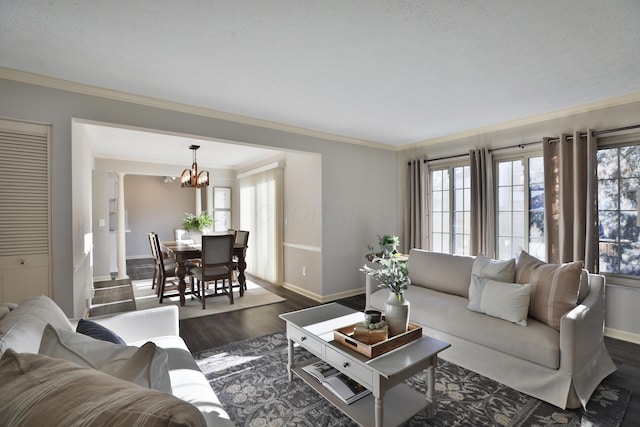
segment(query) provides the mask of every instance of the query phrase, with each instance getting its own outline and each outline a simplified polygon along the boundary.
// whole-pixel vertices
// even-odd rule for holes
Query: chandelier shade
[[[204,171],[198,172],[196,157],[196,151],[201,147],[197,145],[192,145],[188,148],[193,151],[193,161],[191,169],[186,169],[182,172],[181,177],[181,187],[190,187],[199,188],[204,187],[209,185],[209,171]]]

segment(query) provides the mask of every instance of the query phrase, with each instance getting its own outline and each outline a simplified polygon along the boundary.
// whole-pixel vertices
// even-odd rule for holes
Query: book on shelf
[[[371,391],[367,389],[361,384],[339,371],[329,364],[323,361],[319,361],[303,367],[304,371],[313,376],[324,386],[344,402],[344,403],[349,404],[371,393]]]

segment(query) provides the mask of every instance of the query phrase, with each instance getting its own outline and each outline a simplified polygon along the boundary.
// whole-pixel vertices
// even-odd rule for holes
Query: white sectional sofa
[[[126,346],[105,342],[76,332],[77,320],[67,319],[61,309],[47,296],[29,298],[18,305],[0,304],[0,400],[0,425],[69,425],[81,419],[80,425],[133,425],[133,420],[139,425],[206,426],[229,426],[233,425],[179,334],[178,308],[173,305],[89,319],[107,328],[124,340]],[[34,402],[33,406],[25,405],[25,400]]]
[[[450,343],[451,347],[440,354],[442,358],[561,408],[585,406],[599,383],[616,369],[604,344],[605,277],[589,274],[584,269],[575,276],[580,284],[553,282],[553,293],[563,288],[575,290],[575,301],[566,308],[567,312],[558,318],[557,328],[531,317],[534,302],[533,291],[536,285],[541,291],[545,284],[538,282],[545,276],[530,268],[532,264],[555,274],[554,278],[567,276],[558,275],[553,265],[542,263],[525,253],[519,258],[520,265],[513,260],[512,282],[531,283],[531,305],[524,309],[525,326],[496,317],[469,309],[470,301],[469,292],[473,271],[476,282],[484,280],[475,272],[481,267],[475,257],[458,256],[413,249],[409,253],[408,268],[412,283],[404,295],[410,303],[410,321],[423,327],[424,333]],[[378,287],[374,280],[367,280],[366,301],[367,307],[383,310],[389,291]],[[477,303],[483,298],[482,304],[490,312],[491,298],[485,293],[478,298],[478,288],[471,287]],[[492,299],[503,302],[508,293],[501,290]],[[520,293],[518,285],[499,284]],[[510,315],[514,310],[507,309],[505,314]],[[500,264],[490,259],[492,265]]]

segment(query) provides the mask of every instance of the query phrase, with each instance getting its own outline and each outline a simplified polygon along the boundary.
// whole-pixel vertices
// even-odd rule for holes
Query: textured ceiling
[[[366,141],[404,145],[640,91],[640,0],[508,0],[474,1],[269,0],[107,1],[65,0],[48,1],[6,0],[0,1],[0,66],[115,90],[187,104]]]

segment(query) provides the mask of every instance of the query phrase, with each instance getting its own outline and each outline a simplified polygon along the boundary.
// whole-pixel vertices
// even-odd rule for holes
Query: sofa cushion
[[[205,426],[206,424],[201,413],[192,405],[169,394],[143,388],[139,386],[89,368],[83,368],[72,362],[35,354],[19,354],[9,349],[0,360],[0,403],[0,425],[7,426],[47,425],[58,426],[80,425],[85,426]]]
[[[100,371],[137,384],[141,386],[171,393],[172,391],[167,362],[167,352],[153,343],[146,343],[141,347],[125,346],[95,339],[76,332],[53,328],[51,325],[47,325],[44,330],[39,350],[39,354],[71,361],[81,366],[94,368]]]
[[[234,426],[233,422],[229,421],[229,416],[224,409],[221,403],[209,384],[206,377],[202,373],[198,365],[181,337],[172,335],[158,337],[151,339],[157,346],[165,349],[168,354],[168,367],[173,395],[192,404],[198,408],[206,419],[209,426]],[[133,341],[129,345],[143,345],[143,341]]]
[[[428,251],[419,249],[411,249],[409,255],[408,264],[407,266],[411,283],[410,288],[414,286],[427,288],[451,294],[468,297],[470,278],[474,260],[473,257],[453,255]]]
[[[471,275],[476,274],[476,275],[501,282],[514,283],[516,267],[516,260],[512,259],[504,261],[502,260],[494,260],[480,253],[474,260]]]
[[[79,319],[76,329],[76,332],[86,335],[92,338],[113,343],[115,344],[126,345],[125,341],[119,336],[109,329],[95,322],[88,320],[83,319]]]
[[[580,282],[579,287],[577,304],[581,304],[589,293],[589,274],[587,270],[583,268],[581,274]]]
[[[517,263],[516,274],[516,283],[531,283],[533,287],[529,309],[530,316],[560,331],[560,318],[574,308],[577,304],[580,281],[584,262],[580,261],[564,264],[548,264],[522,251]]]
[[[471,310],[482,313],[515,323],[522,326],[527,326],[527,318],[531,288],[531,284],[518,284],[501,282],[472,274],[471,285],[469,291],[469,303],[467,307]]]
[[[410,320],[414,323],[442,331],[468,341],[553,369],[558,369],[560,362],[560,335],[557,330],[534,319],[528,318],[528,326],[524,328],[513,323],[467,309],[468,298],[448,294],[424,288],[410,286],[405,293],[405,298],[411,303]],[[382,290],[371,294],[371,308],[384,309],[384,303],[389,291]]]
[[[10,311],[9,307],[5,306],[0,306],[0,320],[2,320],[6,315],[10,313]]]
[[[61,309],[47,296],[42,295],[37,297],[27,299],[21,303],[0,321],[0,354],[4,352],[6,349],[11,348],[18,352],[37,353],[44,328],[48,323],[57,328],[73,331],[74,327]]]

